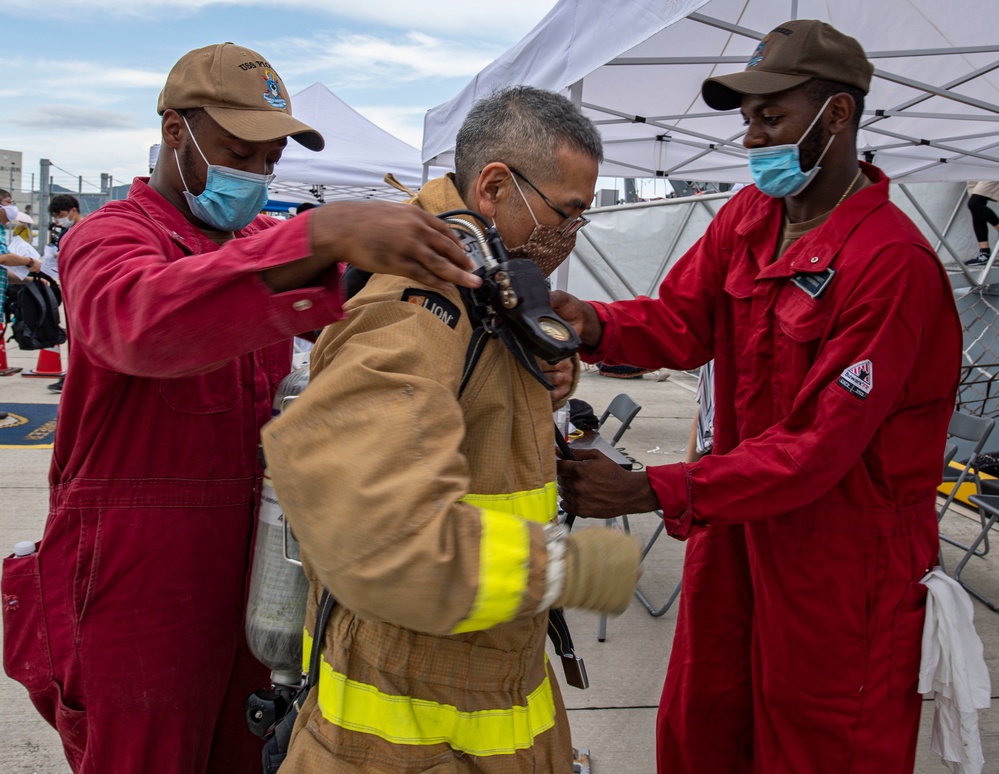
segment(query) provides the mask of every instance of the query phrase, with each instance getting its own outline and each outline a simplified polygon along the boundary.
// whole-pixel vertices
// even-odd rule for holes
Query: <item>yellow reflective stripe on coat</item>
[[[546,524],[557,514],[557,487],[555,482],[550,482],[541,488],[505,494],[469,494],[461,498],[462,502],[485,509],[499,511],[517,516],[531,522]]]
[[[521,520],[547,524],[557,514],[557,488],[554,481],[541,488],[506,494],[468,494],[461,501],[481,509],[483,518],[483,534],[480,554],[488,559],[480,566],[479,588],[471,616],[456,627],[453,633],[483,629],[510,619],[516,614],[526,585],[529,560],[529,532]],[[313,639],[307,629],[303,629],[303,672],[308,672]],[[511,591],[505,604],[498,589],[506,585]],[[500,608],[510,611],[508,615],[497,617],[495,611]],[[513,584],[504,584],[506,576],[514,576],[518,579]],[[509,542],[512,550],[503,546],[504,539]]]
[[[478,585],[470,615],[451,630],[452,634],[483,630],[513,619],[519,610],[527,586],[530,561],[530,535],[528,522],[547,523],[554,516],[557,500],[556,486],[553,482],[540,489],[497,495],[468,494],[461,501],[480,509],[481,529]]]
[[[447,744],[453,749],[477,756],[512,754],[518,750],[532,748],[535,738],[555,726],[555,707],[546,657],[546,675],[540,685],[528,695],[525,706],[462,712],[452,705],[381,692],[374,686],[355,681],[336,671],[323,659],[318,684],[318,702],[323,716],[328,722],[351,731],[373,734],[392,744],[422,745]]]

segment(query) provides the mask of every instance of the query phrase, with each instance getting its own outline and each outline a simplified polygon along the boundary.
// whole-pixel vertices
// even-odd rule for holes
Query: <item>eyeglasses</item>
[[[573,235],[590,222],[588,218],[581,216],[573,218],[569,215],[552,201],[548,197],[520,172],[511,166],[507,165],[511,172],[522,180],[541,197],[545,204],[562,218],[559,230],[563,236],[569,236]]]

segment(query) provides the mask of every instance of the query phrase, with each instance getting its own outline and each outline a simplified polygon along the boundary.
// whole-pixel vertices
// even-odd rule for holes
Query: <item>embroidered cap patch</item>
[[[838,381],[839,385],[858,398],[865,399],[870,393],[873,387],[873,367],[871,361],[867,359],[854,364],[843,371]]]

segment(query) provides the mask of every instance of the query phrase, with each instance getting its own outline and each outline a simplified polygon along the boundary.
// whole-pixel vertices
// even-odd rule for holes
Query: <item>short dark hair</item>
[[[207,116],[207,112],[202,108],[194,108],[176,109],[175,111],[186,119],[189,126],[195,129],[200,128]]]
[[[13,198],[11,193],[8,191],[4,189],[0,189],[0,199],[9,197]]]
[[[57,194],[51,198],[48,207],[49,216],[61,212],[68,211],[74,208],[80,211],[80,203],[74,196],[67,194]]]
[[[541,183],[554,180],[560,173],[555,153],[563,146],[590,155],[598,161],[603,161],[602,141],[594,124],[568,99],[557,93],[528,86],[518,86],[498,91],[475,103],[467,115],[457,135],[455,147],[455,182],[460,194],[466,196],[469,188],[485,166],[500,160]]]
[[[826,100],[838,93],[845,93],[853,99],[855,108],[852,122],[855,132],[859,130],[865,103],[865,94],[861,89],[845,83],[814,78],[805,83],[805,93],[810,104],[817,108],[821,107]]]
[[[304,202],[296,206],[296,215],[302,213],[319,206],[317,203],[311,202]]]

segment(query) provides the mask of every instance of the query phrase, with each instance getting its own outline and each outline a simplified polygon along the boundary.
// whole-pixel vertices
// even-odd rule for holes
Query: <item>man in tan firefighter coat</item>
[[[326,329],[313,351],[311,385],[264,433],[264,446],[277,494],[298,539],[311,587],[305,653],[308,658],[317,602],[324,585],[338,601],[324,635],[318,682],[297,720],[283,772],[482,772],[492,774],[572,771],[571,743],[563,702],[544,649],[549,607],[563,605],[620,614],[627,606],[638,578],[639,550],[634,539],[615,530],[578,529],[570,535],[552,522],[557,510],[552,398],[496,337],[489,338],[466,386],[459,390],[474,325],[457,290],[440,291],[389,276],[375,275],[347,307],[349,318]],[[434,214],[467,207],[496,225],[512,257],[531,257],[547,275],[569,254],[593,194],[602,147],[596,129],[567,99],[550,92],[519,86],[493,95],[474,105],[456,139],[456,174],[428,182],[412,203]]]

